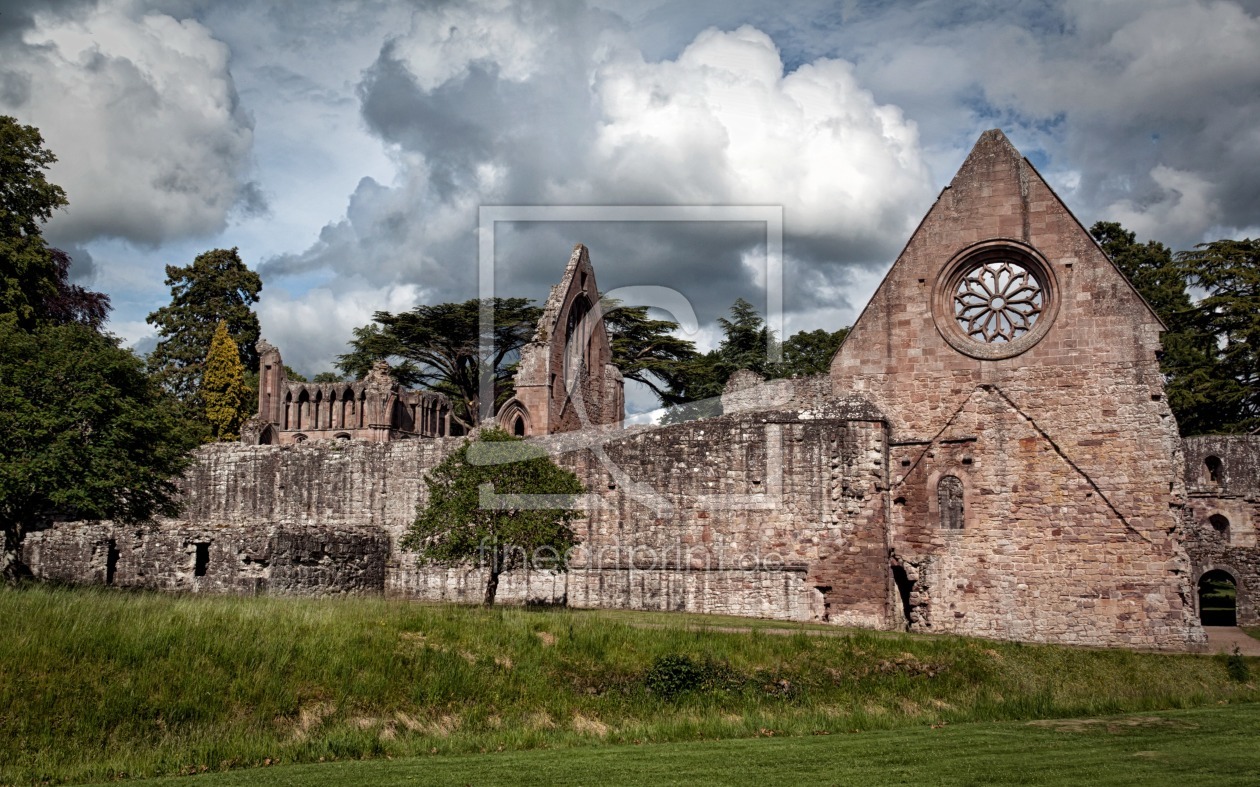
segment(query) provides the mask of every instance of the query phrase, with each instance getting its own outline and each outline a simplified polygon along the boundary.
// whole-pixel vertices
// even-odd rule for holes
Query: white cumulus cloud
[[[49,225],[49,235],[59,242],[80,242],[99,237],[120,237],[150,245],[180,237],[212,234],[224,228],[232,208],[261,209],[260,198],[247,181],[253,124],[239,105],[229,68],[229,49],[198,22],[140,10],[124,1],[70,16],[35,13],[33,26],[23,32],[20,46],[9,47],[1,70],[7,89],[0,93],[0,110],[40,129],[48,146],[59,158],[49,177],[65,189],[71,205]]]

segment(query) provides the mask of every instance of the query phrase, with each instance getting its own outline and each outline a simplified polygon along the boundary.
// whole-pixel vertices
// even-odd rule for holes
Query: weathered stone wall
[[[658,429],[578,433],[546,440],[560,462],[580,474],[588,490],[586,516],[575,524],[582,543],[570,573],[535,572],[504,576],[498,593],[502,601],[720,612],[789,619],[822,619],[872,626],[887,625],[889,586],[883,527],[884,435],[878,416],[860,401],[817,409],[735,414]],[[106,525],[68,525],[31,536],[24,554],[39,577],[72,581],[104,581],[104,546],[111,542],[120,555],[112,583],[167,589],[248,592],[384,591],[393,596],[479,601],[484,583],[478,567],[448,570],[419,565],[395,546],[425,498],[424,473],[460,444],[458,440],[419,440],[394,443],[323,442],[294,446],[209,446],[183,480],[185,507],[180,519],[132,531]],[[193,577],[198,543],[210,550],[205,577]]]
[[[1156,355],[1161,327],[1156,317],[1025,159],[997,132],[987,132],[921,224],[836,355],[830,374],[836,391],[865,395],[888,418],[891,446],[890,530],[903,606],[913,628],[1019,639],[1182,648],[1203,641],[1192,604],[1189,560],[1177,537],[1185,491],[1181,481],[1180,439],[1163,393]],[[1012,351],[949,337],[956,325],[950,278],[973,254],[996,243],[1044,263],[1041,324]],[[951,474],[962,481],[965,515],[963,529],[944,533],[937,508],[940,479]]]
[[[1185,439],[1185,479],[1190,499],[1185,514],[1187,547],[1193,566],[1192,579],[1196,582],[1209,571],[1224,570],[1235,580],[1237,592],[1237,618],[1240,625],[1260,625],[1260,474],[1260,435],[1243,436],[1199,436]]]
[[[294,595],[325,595],[343,593],[383,593],[390,541],[378,530],[358,530],[351,528],[317,527],[291,529],[262,526],[216,526],[178,521],[165,521],[150,526],[128,527],[110,523],[72,523],[27,535],[23,556],[38,578],[54,581],[81,582],[172,591],[254,594],[267,592]]]

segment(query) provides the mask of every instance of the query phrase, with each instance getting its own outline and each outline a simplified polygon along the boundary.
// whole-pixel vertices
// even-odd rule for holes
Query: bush
[[[657,658],[644,674],[644,684],[651,693],[666,699],[674,699],[688,693],[714,693],[738,690],[745,682],[744,677],[728,665],[708,659],[698,661],[685,654],[672,654]]]
[[[1232,680],[1241,683],[1245,683],[1249,681],[1250,677],[1249,667],[1238,646],[1235,646],[1233,653],[1225,657],[1225,665],[1227,673]]]

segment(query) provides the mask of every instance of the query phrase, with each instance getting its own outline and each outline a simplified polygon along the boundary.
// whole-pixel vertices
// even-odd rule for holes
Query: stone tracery
[[[968,337],[990,344],[1010,342],[1030,332],[1042,311],[1043,287],[1034,274],[1025,267],[1011,260],[1001,259],[978,263],[960,278],[954,297],[955,316],[959,324]]]

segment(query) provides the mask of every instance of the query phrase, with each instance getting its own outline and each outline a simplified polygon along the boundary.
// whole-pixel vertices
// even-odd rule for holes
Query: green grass
[[[1254,626],[1247,627],[1242,627],[1242,630],[1250,636],[1257,639],[1260,639],[1260,627]]]
[[[934,724],[1092,716],[1259,701],[1256,685],[1232,681],[1221,658],[1106,651],[860,631],[813,637],[805,626],[786,636],[757,622],[645,613],[438,606],[368,598],[322,600],[185,596],[39,587],[0,593],[0,783],[85,781],[303,762],[634,744],[781,736],[811,736],[815,731],[893,730]],[[673,698],[648,691],[648,674],[668,656],[683,656],[718,678]],[[750,632],[714,631],[714,627],[749,625]]]
[[[377,760],[289,766],[146,781],[143,787],[258,787],[344,785],[476,784],[551,785],[610,784],[697,785],[835,784],[868,786],[894,784],[968,785],[986,784],[1065,785],[1237,785],[1260,774],[1260,704],[1246,704],[1091,720],[981,723],[789,738],[780,737],[639,746],[614,746],[469,755],[440,755],[389,761]]]

